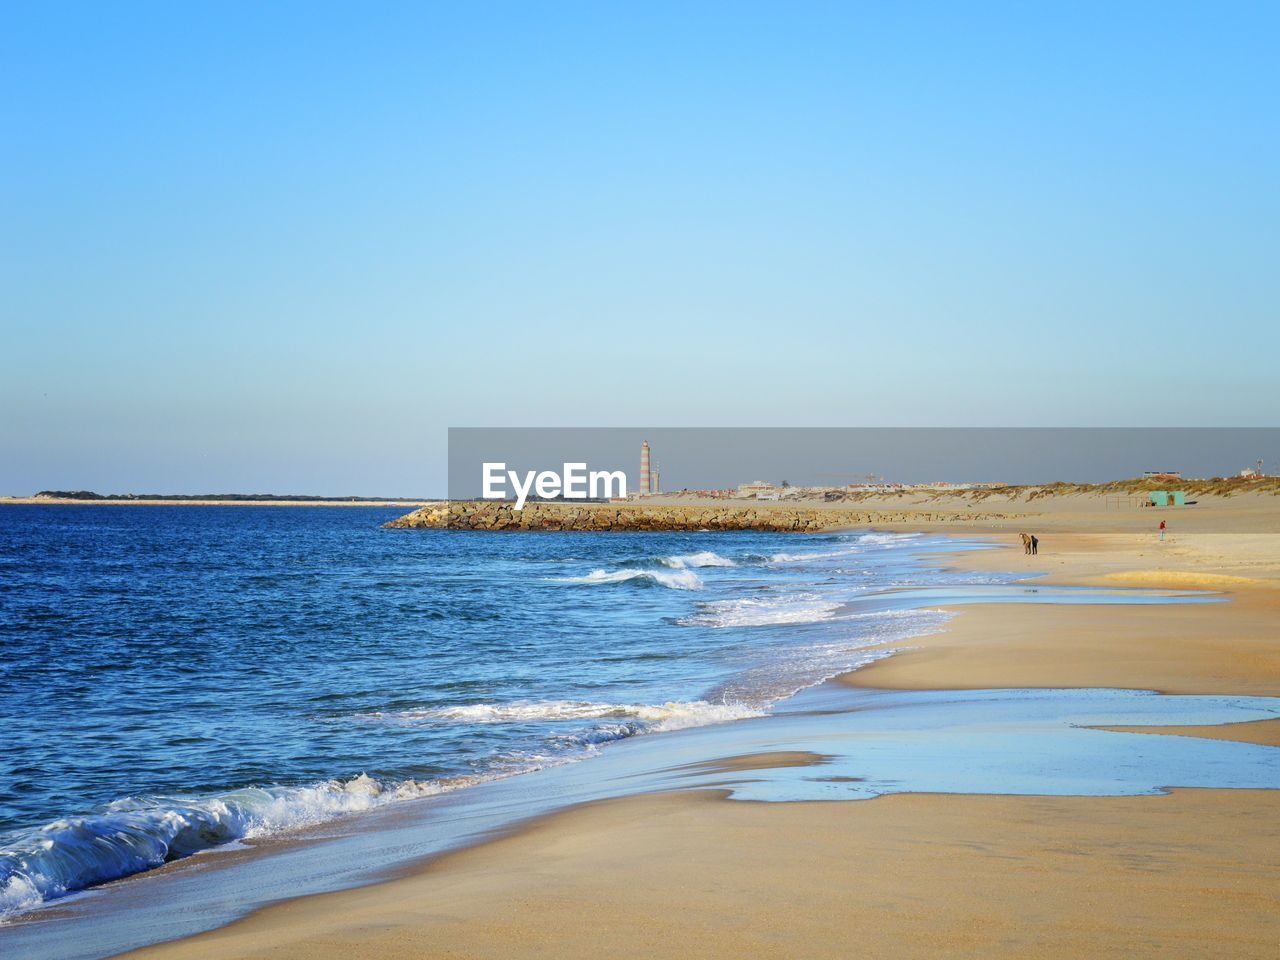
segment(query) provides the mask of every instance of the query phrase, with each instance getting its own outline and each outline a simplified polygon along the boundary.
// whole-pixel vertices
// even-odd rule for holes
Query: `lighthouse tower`
[[[640,458],[640,473],[638,494],[643,495],[647,495],[650,491],[650,447],[647,440],[642,442]]]

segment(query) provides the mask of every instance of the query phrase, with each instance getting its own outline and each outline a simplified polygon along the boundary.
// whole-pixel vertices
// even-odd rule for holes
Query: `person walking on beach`
[[[1031,551],[1031,535],[1024,533],[1020,533],[1019,535],[1024,546],[1024,554],[1030,555]]]
[[[1165,537],[1166,524],[1165,520],[1161,519],[1159,526],[1159,537],[1160,541],[1164,541]]]
[[[1034,555],[1038,554],[1038,537],[1031,535],[1030,540],[1030,553]]]

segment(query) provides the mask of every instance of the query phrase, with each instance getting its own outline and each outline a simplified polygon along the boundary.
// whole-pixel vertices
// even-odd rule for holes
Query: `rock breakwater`
[[[756,530],[774,532],[812,532],[882,523],[941,523],[973,519],[943,512],[908,510],[876,510],[814,507],[727,505],[601,503],[577,504],[543,502],[526,504],[522,510],[515,510],[509,501],[451,501],[428,505],[384,525],[391,528],[534,531],[677,531]],[[986,520],[1003,518],[1001,514],[985,514]]]

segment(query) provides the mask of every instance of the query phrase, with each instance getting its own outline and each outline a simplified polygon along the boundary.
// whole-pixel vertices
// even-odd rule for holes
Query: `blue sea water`
[[[51,897],[239,837],[278,831],[386,802],[581,758],[615,738],[757,714],[781,696],[864,661],[866,644],[928,629],[941,615],[895,611],[854,616],[837,635],[826,628],[841,601],[873,588],[937,578],[902,555],[902,538],[872,535],[807,538],[766,535],[565,534],[551,537],[381,529],[401,508],[66,506],[0,506],[0,717],[6,740],[0,759],[0,911],[15,912]]]
[[[382,529],[399,508],[72,506],[0,506],[0,903],[0,916],[12,916],[76,890],[236,840],[278,834],[403,800],[424,797],[594,757],[614,741],[764,715],[797,691],[886,655],[895,643],[941,628],[947,617],[937,606],[958,601],[1169,602],[1157,593],[1042,588],[1012,575],[948,572],[936,559],[968,546],[940,536],[862,532],[809,536],[772,534],[503,534]]]

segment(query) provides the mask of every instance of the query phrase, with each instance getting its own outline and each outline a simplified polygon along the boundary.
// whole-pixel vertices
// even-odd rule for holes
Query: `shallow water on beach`
[[[799,693],[766,716],[625,740],[588,763],[566,765],[377,810],[306,831],[300,836],[313,842],[266,841],[258,850],[193,858],[166,876],[151,872],[62,901],[53,909],[0,929],[0,947],[25,960],[95,960],[133,947],[213,929],[272,901],[341,889],[386,878],[421,858],[486,839],[531,818],[576,804],[655,791],[716,790],[734,801],[853,801],[906,792],[1105,796],[1156,794],[1175,787],[1280,788],[1280,748],[1224,740],[1103,730],[1096,727],[1216,724],[1280,717],[1280,698],[1175,696],[1128,690],[883,691],[828,684]],[[810,765],[776,765],[778,756],[798,753],[812,756]]]
[[[0,716],[12,741],[0,759],[0,912],[29,919],[0,926],[0,944],[38,956],[89,956],[214,925],[275,897],[349,885],[394,865],[558,805],[641,790],[720,785],[743,800],[852,799],[905,789],[965,792],[1142,793],[1170,785],[1275,786],[1274,749],[1086,730],[1100,724],[1217,723],[1275,715],[1274,702],[1258,698],[1168,698],[1127,691],[1011,691],[957,694],[864,694],[813,687],[946,624],[939,606],[967,602],[1133,603],[1219,602],[1210,595],[1039,586],[1017,576],[939,570],[945,555],[982,545],[919,534],[493,534],[379,529],[397,509],[334,508],[0,507]],[[202,851],[317,834],[340,836],[212,871],[216,857],[198,857],[202,869],[170,871],[68,898],[66,894]],[[818,753],[822,767],[772,771],[727,787],[724,773],[668,772],[718,756],[778,749]],[[814,724],[813,705],[833,695],[836,719]],[[96,908],[120,896],[127,910]],[[29,912],[53,901],[61,910]]]

